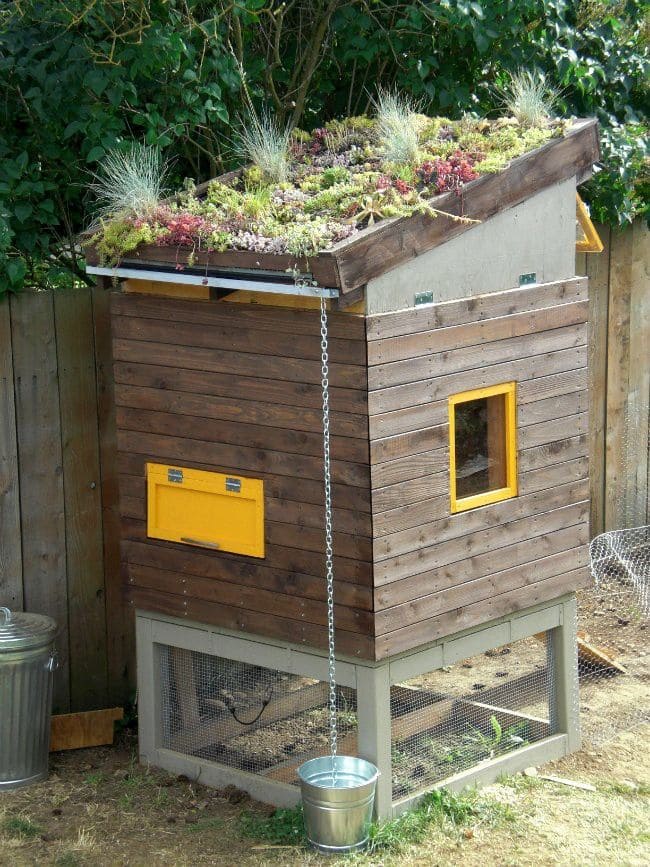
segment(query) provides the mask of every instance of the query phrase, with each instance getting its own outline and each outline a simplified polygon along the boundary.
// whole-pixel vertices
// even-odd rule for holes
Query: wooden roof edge
[[[525,201],[547,187],[572,177],[585,180],[600,155],[597,118],[578,119],[564,136],[548,141],[541,147],[515,158],[502,172],[482,176],[463,187],[460,196],[455,192],[446,193],[431,200],[432,207],[456,216],[465,216],[482,222]],[[474,225],[441,215],[435,218],[425,213],[381,222],[340,243],[326,253],[338,261],[341,293],[346,293],[465,232]]]

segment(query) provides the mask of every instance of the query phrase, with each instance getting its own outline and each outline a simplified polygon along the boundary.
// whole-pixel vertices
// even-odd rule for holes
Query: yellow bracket
[[[576,241],[576,251],[587,253],[599,253],[603,251],[604,246],[592,221],[586,206],[577,192],[576,195],[576,215],[577,227],[582,233],[582,238],[578,237]]]

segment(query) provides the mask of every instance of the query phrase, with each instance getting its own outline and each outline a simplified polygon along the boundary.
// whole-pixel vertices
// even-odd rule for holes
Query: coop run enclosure
[[[248,252],[195,253],[191,264],[178,271],[189,250],[143,245],[113,267],[93,265],[100,279],[122,281],[112,299],[123,570],[129,600],[137,612],[140,749],[142,759],[215,785],[231,783],[277,805],[297,802],[296,769],[305,759],[327,751],[326,698],[327,648],[319,297],[328,298],[339,750],[371,760],[380,768],[376,810],[381,818],[398,812],[433,785],[461,785],[566,754],[578,745],[575,590],[588,582],[587,347],[587,284],[575,275],[576,183],[588,176],[599,151],[595,122],[579,120],[563,136],[435,201],[442,210],[470,215],[474,224],[425,214],[383,221],[306,260]]]

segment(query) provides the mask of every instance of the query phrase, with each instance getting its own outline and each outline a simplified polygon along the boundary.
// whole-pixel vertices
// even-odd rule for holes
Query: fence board
[[[54,293],[54,301],[59,387],[65,509],[65,534],[68,584],[68,611],[71,628],[69,640],[71,705],[77,710],[87,710],[107,706],[106,643],[106,614],[105,610],[100,475],[94,343],[91,296],[86,289]]]
[[[630,363],[627,423],[627,464],[626,515],[627,523],[637,525],[650,522],[648,479],[650,471],[650,293],[650,231],[642,221],[637,221],[632,228],[631,294],[630,301]]]
[[[589,331],[590,335],[588,352],[590,412],[589,451],[591,457],[590,472],[591,488],[590,492],[591,506],[590,522],[592,535],[602,530],[604,523],[605,454],[607,394],[607,344],[611,231],[609,227],[602,226],[599,233],[604,245],[603,253],[596,255],[580,254],[584,262],[584,272],[589,276]]]
[[[0,304],[0,604],[15,609],[21,609],[23,605],[22,572],[22,555],[18,467],[11,330],[9,302],[6,300]]]
[[[592,537],[606,529],[650,522],[648,495],[650,465],[648,451],[650,388],[650,262],[650,234],[643,221],[637,220],[631,228],[615,231],[601,225],[597,227],[605,248],[603,253],[576,256],[576,270],[590,278],[590,327],[589,350],[590,374],[590,427],[589,440],[591,487],[591,531]]]
[[[21,502],[24,604],[28,610],[53,616],[59,627],[57,646],[60,664],[54,680],[54,707],[57,712],[66,712],[70,709],[67,594],[63,473],[53,301],[51,293],[25,292],[11,299],[11,318]]]
[[[109,307],[111,280],[101,277],[92,293],[97,391],[97,411],[100,439],[101,484],[106,608],[106,639],[109,700],[111,704],[121,705],[132,697],[135,678],[135,636],[133,610],[124,600],[120,568],[120,526],[118,480],[117,439],[115,421],[114,386]]]

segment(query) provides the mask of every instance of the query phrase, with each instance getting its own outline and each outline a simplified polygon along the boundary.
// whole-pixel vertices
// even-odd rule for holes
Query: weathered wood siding
[[[104,311],[106,296],[101,290],[80,289],[54,292],[25,292],[0,302],[0,604],[49,615],[57,621],[59,666],[54,680],[54,709],[58,712],[98,708],[127,701],[131,693],[132,629],[119,587],[119,538],[111,527],[117,509],[117,492],[110,482],[116,455],[111,451],[114,417],[110,388],[111,374],[110,345]]]
[[[253,633],[324,647],[328,641],[324,560],[323,475],[319,315],[316,311],[114,294],[112,300],[113,343],[124,575],[133,605]],[[331,433],[338,646],[341,653],[372,657],[372,565],[365,325],[363,317],[337,313],[330,318]],[[146,535],[145,463],[149,460],[264,479],[266,556],[263,560],[148,539]]]
[[[639,219],[630,227],[619,231],[598,224],[597,229],[605,246],[602,254],[581,254],[577,255],[576,272],[590,277],[590,344],[589,357],[590,379],[591,536],[608,529],[650,524],[650,231],[644,221]]]
[[[575,279],[367,318],[369,421],[372,497],[376,657],[382,658],[553,597],[582,585],[587,579],[587,551],[589,515],[587,365],[587,280]],[[450,515],[449,483],[448,398],[454,393],[516,380],[519,495],[514,499]]]

